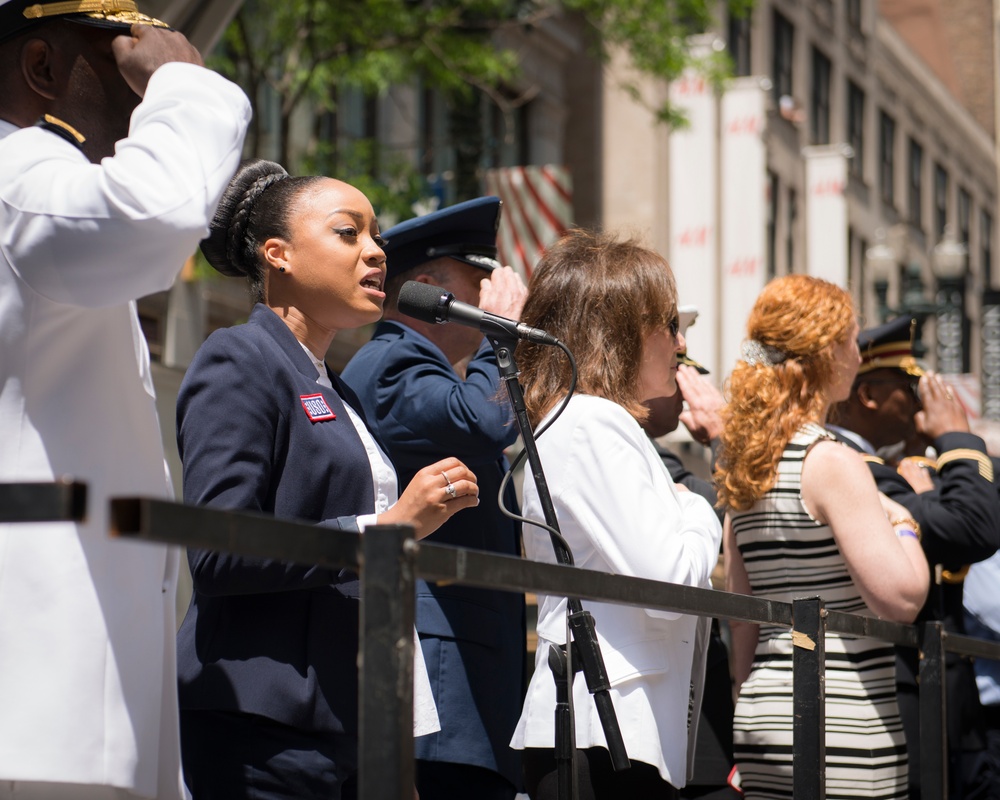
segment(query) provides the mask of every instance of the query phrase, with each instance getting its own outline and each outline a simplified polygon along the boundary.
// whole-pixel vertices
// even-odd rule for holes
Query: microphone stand
[[[576,777],[575,723],[572,703],[574,676],[577,671],[583,672],[588,688],[594,699],[614,769],[618,771],[631,767],[610,693],[610,683],[597,639],[592,615],[583,609],[579,598],[567,598],[567,620],[566,645],[549,648],[549,664],[556,686],[555,739],[558,797],[562,800],[575,800],[578,796]],[[500,376],[504,382],[513,409],[546,523],[559,532],[558,521],[544,475],[517,374],[514,350],[518,340],[505,329],[484,319],[481,324],[485,335],[495,352]],[[572,567],[574,559],[562,539],[550,534],[557,562]]]

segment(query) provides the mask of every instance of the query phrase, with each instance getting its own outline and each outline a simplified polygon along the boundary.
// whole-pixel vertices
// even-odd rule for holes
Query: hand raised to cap
[[[527,289],[520,275],[509,266],[505,266],[493,270],[488,277],[481,280],[480,300],[478,306],[484,311],[515,320],[520,320],[521,313],[527,296]]]
[[[721,412],[725,404],[725,398],[719,390],[693,367],[686,365],[678,365],[677,382],[687,407],[680,415],[680,420],[688,429],[695,441],[707,446],[711,441],[721,435],[723,428]]]
[[[922,408],[915,416],[915,424],[918,431],[932,440],[945,433],[954,432],[969,432],[969,425],[967,415],[953,389],[944,382],[939,375],[929,372],[920,378],[919,391]]]
[[[143,98],[150,77],[163,64],[173,62],[191,63],[200,66],[204,65],[201,55],[182,33],[137,23],[132,26],[130,36],[116,36],[111,45],[121,74],[132,90]]]

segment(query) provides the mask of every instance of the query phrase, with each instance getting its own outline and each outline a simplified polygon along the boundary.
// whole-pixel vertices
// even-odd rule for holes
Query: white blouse
[[[538,438],[538,449],[562,535],[567,540],[577,567],[704,588],[718,559],[722,528],[708,501],[693,493],[678,491],[650,441],[635,419],[618,404],[596,396],[576,395],[550,429]],[[703,675],[703,655],[696,646],[699,625],[696,616],[586,600],[582,606],[594,615],[598,640],[611,684],[611,695],[629,758],[656,766],[664,780],[681,789],[687,781],[688,750],[690,704],[698,701]],[[511,746],[517,749],[554,747],[555,684],[548,667],[548,648],[565,642],[566,598],[539,594],[538,641],[535,669]],[[573,692],[577,747],[607,746],[600,720],[582,674],[576,674]],[[549,534],[535,525],[524,526],[525,555],[536,561],[555,562]],[[533,477],[525,473],[523,515],[532,519],[544,519]]]
[[[363,532],[366,525],[375,524],[377,515],[386,512],[398,499],[398,484],[394,466],[379,446],[363,421],[354,409],[345,401],[344,406],[366,450],[370,464],[376,503],[376,513],[358,516],[359,529]],[[426,667],[417,633],[414,628],[414,715],[413,736],[422,736],[440,731],[440,725]],[[317,384],[333,389],[325,363],[317,358],[305,345],[300,343],[318,371]]]

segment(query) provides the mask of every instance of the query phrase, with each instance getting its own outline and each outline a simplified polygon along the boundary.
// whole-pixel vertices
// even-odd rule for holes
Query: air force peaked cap
[[[460,203],[398,224],[381,234],[387,241],[383,249],[386,255],[387,277],[391,277],[438,258],[449,257],[489,271],[498,267],[496,237],[501,215],[501,202],[498,197],[488,196]]]
[[[0,41],[6,40],[39,23],[56,18],[96,27],[126,31],[135,23],[167,28],[168,24],[141,13],[133,0],[0,0]]]
[[[857,338],[862,361],[857,374],[862,374],[878,369],[886,368],[899,370],[907,374],[918,377],[924,374],[925,369],[914,355],[914,342],[917,330],[917,320],[902,315],[882,325],[862,331]]]

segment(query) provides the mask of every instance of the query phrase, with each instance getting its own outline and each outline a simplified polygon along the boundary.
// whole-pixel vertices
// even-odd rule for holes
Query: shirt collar
[[[4,120],[0,119],[0,139],[1,139],[14,132],[19,130],[18,126]]]
[[[831,424],[827,424],[826,427],[837,435],[849,440],[858,446],[865,453],[873,456],[877,455],[873,446],[865,438],[854,432],[836,425]]]

